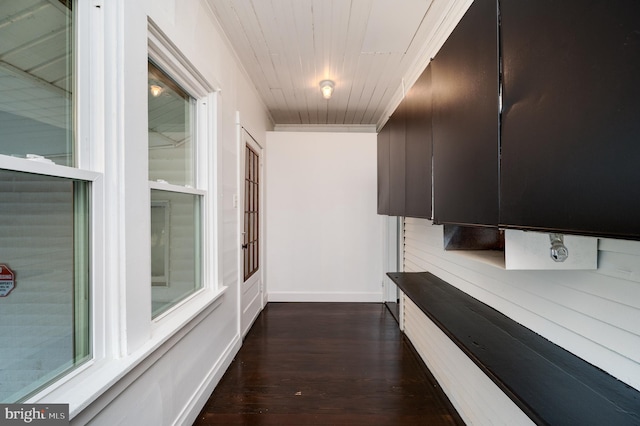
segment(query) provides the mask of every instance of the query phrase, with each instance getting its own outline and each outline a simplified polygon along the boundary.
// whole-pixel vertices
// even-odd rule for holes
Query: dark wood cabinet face
[[[499,192],[498,173],[499,169],[498,100],[499,79],[498,60],[497,5],[494,0],[476,0],[471,6],[431,63],[433,91],[433,137],[434,221],[442,223],[498,225]]]
[[[389,157],[390,171],[390,178],[389,215],[394,216],[403,216],[405,211],[405,142],[406,128],[405,105],[403,101],[396,109],[390,118],[388,125],[390,128],[390,139],[389,143],[390,149]]]
[[[378,200],[377,213],[383,215],[388,215],[390,211],[389,208],[390,183],[389,151],[390,147],[389,143],[390,129],[388,122],[380,131],[377,136],[377,180]]]
[[[423,73],[409,91],[405,98],[406,133],[405,150],[405,217],[431,218],[432,184],[432,124],[431,67],[427,67]]]
[[[558,230],[586,234],[640,238],[640,109],[640,2],[633,0],[595,1],[501,0],[503,72],[503,94],[500,222],[505,226],[546,230]]]
[[[431,110],[431,79],[430,70],[428,67],[402,101],[378,135],[378,213],[395,216],[431,218],[432,159]]]

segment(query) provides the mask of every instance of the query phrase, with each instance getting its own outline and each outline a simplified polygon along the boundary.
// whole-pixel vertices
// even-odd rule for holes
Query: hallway
[[[441,425],[464,424],[409,343],[399,330],[396,322],[384,305],[371,303],[269,303],[248,334],[240,351],[193,425]]]

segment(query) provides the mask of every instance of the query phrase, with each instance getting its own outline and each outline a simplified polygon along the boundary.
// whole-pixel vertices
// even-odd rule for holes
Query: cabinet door
[[[406,108],[405,167],[405,217],[431,218],[432,184],[432,135],[431,68],[427,67],[405,97]]]
[[[406,129],[405,105],[404,100],[396,109],[390,118],[389,122],[390,130],[390,140],[389,144],[390,150],[390,201],[389,214],[392,216],[403,216],[405,208],[405,141]]]
[[[388,122],[380,131],[377,136],[377,180],[378,200],[377,213],[383,215],[389,215],[390,178],[389,155],[389,146],[390,126]]]
[[[503,91],[501,191],[501,223],[506,226],[640,239],[640,111],[640,2],[633,0],[600,1],[501,0],[503,66],[504,70]]]
[[[433,83],[433,118],[434,222],[441,223],[498,225],[499,194],[498,177],[499,164],[498,113],[498,60],[497,5],[494,0],[475,0],[431,63]]]

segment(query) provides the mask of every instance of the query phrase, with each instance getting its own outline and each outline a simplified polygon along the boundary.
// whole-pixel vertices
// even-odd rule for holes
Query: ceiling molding
[[[321,132],[344,133],[376,133],[376,129],[375,125],[315,125],[311,124],[303,125],[291,125],[286,124],[282,125],[277,125],[274,127],[274,131],[285,132]]]

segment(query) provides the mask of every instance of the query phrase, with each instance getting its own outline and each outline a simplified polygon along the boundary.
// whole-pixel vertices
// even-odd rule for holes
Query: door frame
[[[237,270],[237,294],[238,298],[237,307],[238,311],[237,320],[237,327],[238,333],[242,338],[250,328],[252,324],[265,306],[266,295],[265,286],[265,243],[264,238],[265,232],[264,207],[265,203],[264,164],[264,148],[240,122],[238,113],[237,118],[238,162],[238,190],[234,198],[234,206],[237,210],[237,251],[238,255]],[[244,261],[243,245],[244,233],[244,195],[245,163],[245,152],[247,143],[259,156],[259,195],[258,236],[259,241],[258,248],[259,268],[249,279],[257,275],[259,280],[259,310],[244,331],[242,322],[243,316],[243,307]]]

